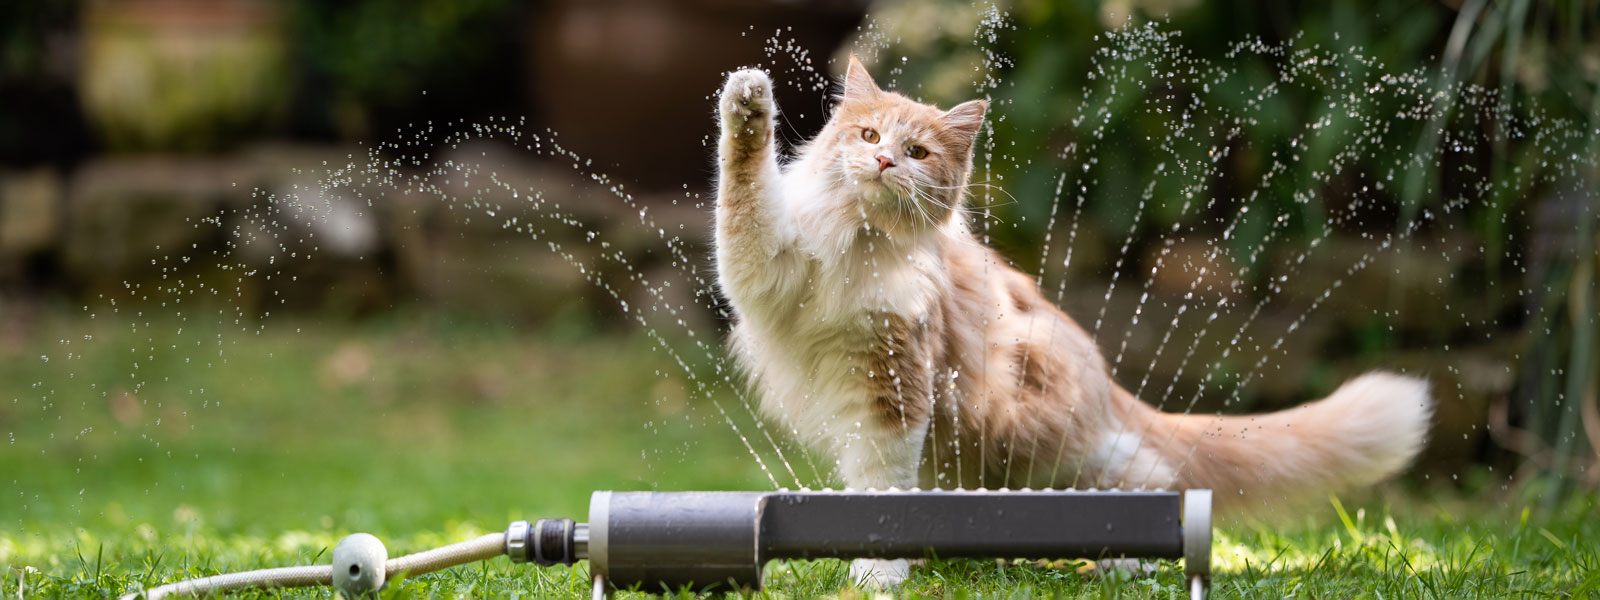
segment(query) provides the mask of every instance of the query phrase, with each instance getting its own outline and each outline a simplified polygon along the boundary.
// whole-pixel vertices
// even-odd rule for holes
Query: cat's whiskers
[[[926,176],[918,175],[913,175],[919,186],[923,188],[939,190],[964,190],[974,187],[981,187],[994,189],[1011,198],[1011,202],[1003,202],[984,205],[974,205],[966,208],[975,209],[989,208],[1016,203],[1015,198],[1008,192],[998,186],[993,185],[988,182],[975,182],[957,186],[947,186],[939,185],[930,180]]]
[[[907,193],[899,190],[895,190],[897,197],[904,200],[904,204],[908,204],[912,209],[916,210],[922,219],[913,219],[913,230],[925,227],[931,224],[932,217],[918,201],[917,196],[918,190],[914,187]],[[901,212],[906,212],[903,208]]]
[[[898,229],[899,223],[901,218],[906,211],[907,199],[906,195],[892,188],[890,188],[895,198],[896,202],[895,219],[889,230],[891,231]],[[913,229],[915,229],[915,223],[913,222]],[[914,205],[914,201],[910,202]]]
[[[912,177],[916,184],[914,189],[918,192],[920,198],[939,207],[956,213],[991,218],[1000,223],[1005,223],[1005,221],[992,213],[988,213],[976,207],[962,206],[958,200],[956,206],[952,206],[936,199],[927,189],[957,189],[958,186],[940,186],[934,185],[921,176],[913,175]]]
[[[830,175],[835,185],[841,189],[848,190],[851,197],[859,197],[862,193],[862,182],[860,178],[852,176],[845,165],[840,162],[835,162],[829,164],[824,170],[824,175]],[[884,182],[883,185],[895,199],[895,220],[886,231],[893,231],[898,228],[900,216],[909,211],[907,204],[916,205],[902,191]],[[865,211],[861,216],[866,217]]]
[[[922,202],[924,201],[949,209],[941,203],[933,199],[927,192],[916,185],[914,185],[909,189],[914,199],[913,204],[922,216],[924,225],[931,228],[936,222],[932,215],[927,208]]]
[[[1003,188],[986,181],[982,182],[975,182],[969,183],[963,186],[941,186],[931,185],[927,186],[936,189],[948,190],[965,189],[975,187],[980,187],[1000,192],[1010,199],[1008,202],[999,202],[983,205],[974,205],[974,208],[990,208],[1018,203],[1015,197]]]

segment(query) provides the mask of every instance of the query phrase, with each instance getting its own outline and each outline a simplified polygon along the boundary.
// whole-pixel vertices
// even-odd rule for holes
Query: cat
[[[1423,445],[1433,410],[1428,385],[1420,379],[1378,371],[1349,380],[1325,399],[1276,413],[1246,416],[1163,414],[1117,385],[1090,335],[1042,295],[1034,279],[1014,269],[969,232],[965,199],[974,148],[988,105],[976,99],[944,111],[879,88],[859,60],[851,56],[837,105],[820,133],[783,162],[775,145],[773,83],[761,70],[731,72],[717,101],[720,121],[715,228],[716,281],[735,313],[730,346],[758,392],[763,414],[833,460],[846,486],[857,489],[1056,487],[1214,489],[1222,503],[1245,497],[1275,498],[1373,483],[1405,468]],[[851,576],[881,585],[896,583],[908,574],[905,561],[856,561]]]

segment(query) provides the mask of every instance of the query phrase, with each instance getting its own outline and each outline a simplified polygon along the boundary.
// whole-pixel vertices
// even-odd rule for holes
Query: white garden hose
[[[399,574],[420,575],[460,565],[505,555],[505,532],[498,532],[484,535],[475,539],[388,560],[385,565],[386,578]]]
[[[355,534],[346,538],[335,548],[332,565],[306,566],[266,569],[199,578],[160,586],[124,595],[121,600],[160,600],[170,596],[198,595],[247,588],[303,587],[334,584],[348,597],[368,594],[381,588],[388,579],[400,574],[418,575],[495,557],[506,554],[506,533],[500,532],[481,536],[475,539],[392,559],[384,560],[385,550],[377,538],[366,534]],[[381,573],[375,568],[380,562],[383,566]]]

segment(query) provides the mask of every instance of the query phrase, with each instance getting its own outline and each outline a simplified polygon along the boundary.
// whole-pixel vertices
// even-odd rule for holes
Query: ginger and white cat
[[[850,488],[987,487],[1211,488],[1223,501],[1240,496],[1269,498],[1371,483],[1405,468],[1423,444],[1432,411],[1428,386],[1418,379],[1375,371],[1347,382],[1327,398],[1286,411],[1252,416],[1181,415],[1160,413],[1117,385],[1089,334],[1041,295],[1034,280],[972,237],[963,211],[973,148],[987,109],[986,101],[972,100],[945,111],[878,88],[862,65],[852,56],[840,100],[826,126],[789,161],[781,161],[773,136],[776,111],[770,77],[755,69],[731,73],[718,101],[721,124],[716,230],[718,281],[737,314],[732,345],[760,392],[763,412],[799,438],[836,460],[839,473]],[[853,574],[888,584],[905,577],[905,562],[857,562]]]

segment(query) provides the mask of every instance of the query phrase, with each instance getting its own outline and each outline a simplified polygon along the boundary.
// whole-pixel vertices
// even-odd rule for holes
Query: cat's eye
[[[869,143],[878,143],[881,138],[878,132],[871,128],[865,128],[862,133],[862,138]]]
[[[920,160],[927,157],[929,153],[927,149],[919,145],[912,145],[907,150],[907,155],[912,158]]]

